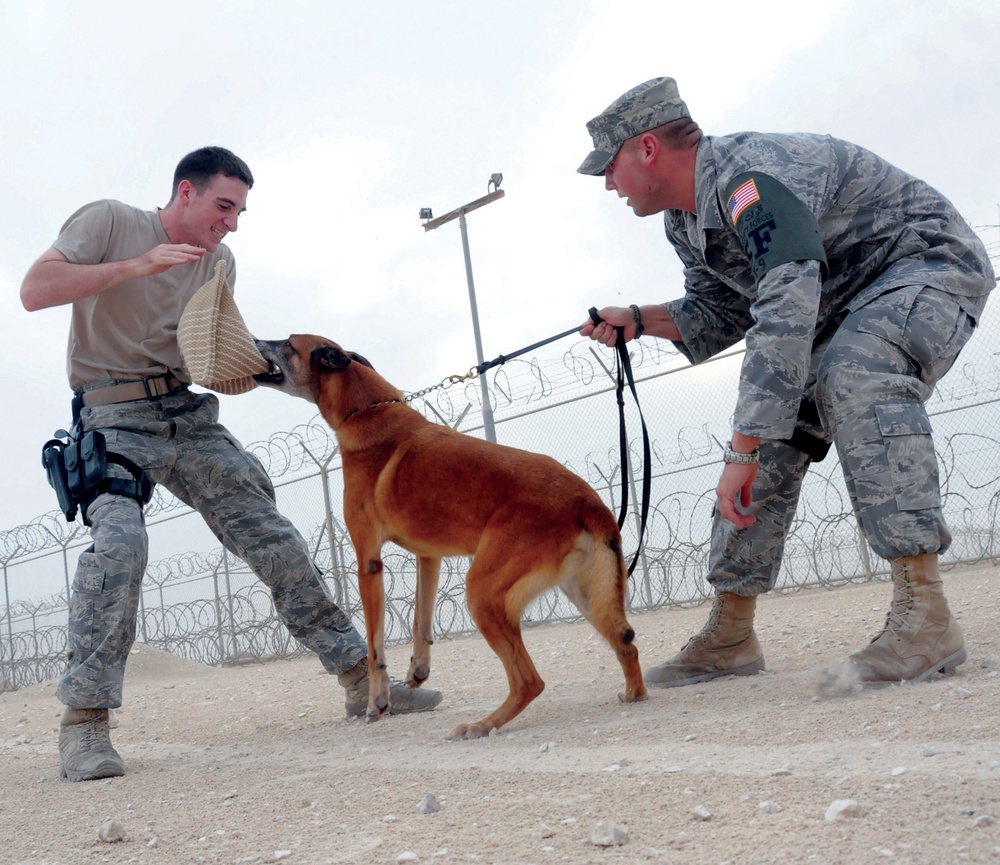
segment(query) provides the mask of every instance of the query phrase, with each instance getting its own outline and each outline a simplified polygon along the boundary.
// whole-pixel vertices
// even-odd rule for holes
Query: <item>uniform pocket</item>
[[[106,572],[104,568],[82,561],[77,566],[73,584],[73,590],[69,605],[69,627],[72,637],[69,642],[71,646],[76,646],[83,658],[91,653],[100,640],[102,625],[98,612],[100,604],[100,598],[105,586]],[[85,552],[81,558],[87,557]]]
[[[103,592],[106,573],[104,568],[95,565],[80,563],[76,570],[73,586],[73,592],[90,595],[98,595]]]
[[[859,332],[875,335],[897,346],[902,346],[904,341],[904,330],[915,299],[922,287],[916,285],[899,288],[880,296],[861,308],[857,328]]]
[[[948,372],[975,329],[975,325],[956,298],[937,289],[925,288],[918,294],[906,323],[902,346],[920,365],[922,382],[932,387]]]
[[[879,405],[875,407],[877,422],[886,447],[887,462],[897,505],[900,510],[922,510],[940,507],[939,473],[936,453],[934,449],[930,422],[921,406],[906,403]]]

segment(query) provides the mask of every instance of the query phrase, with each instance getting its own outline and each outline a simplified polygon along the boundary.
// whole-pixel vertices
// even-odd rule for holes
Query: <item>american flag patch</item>
[[[751,204],[760,200],[759,194],[754,179],[750,178],[736,189],[731,196],[727,206],[734,224],[735,224],[743,210]]]

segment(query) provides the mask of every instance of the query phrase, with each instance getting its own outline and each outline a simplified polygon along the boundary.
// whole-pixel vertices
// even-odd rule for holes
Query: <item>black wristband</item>
[[[635,338],[639,338],[644,331],[644,328],[639,307],[635,304],[631,304],[629,308],[630,308],[633,314],[635,325]]]

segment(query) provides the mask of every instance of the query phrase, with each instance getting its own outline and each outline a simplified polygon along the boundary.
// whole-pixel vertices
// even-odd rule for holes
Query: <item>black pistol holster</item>
[[[73,522],[79,509],[85,525],[91,526],[86,509],[100,494],[109,493],[131,497],[143,506],[151,499],[154,485],[139,466],[125,457],[107,451],[105,436],[98,429],[79,435],[79,424],[75,424],[73,434],[61,429],[42,447],[42,464],[46,471],[49,483],[56,492],[59,507],[68,522]],[[116,464],[123,467],[132,475],[131,479],[107,476],[108,464]]]

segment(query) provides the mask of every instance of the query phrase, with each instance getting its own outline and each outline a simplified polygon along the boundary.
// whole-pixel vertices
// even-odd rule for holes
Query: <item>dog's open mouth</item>
[[[252,378],[257,382],[261,384],[266,384],[279,385],[284,382],[285,376],[282,370],[272,361],[270,364],[270,368],[267,372],[253,375]]]

